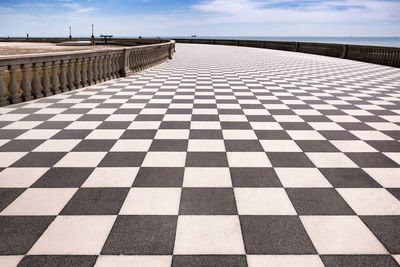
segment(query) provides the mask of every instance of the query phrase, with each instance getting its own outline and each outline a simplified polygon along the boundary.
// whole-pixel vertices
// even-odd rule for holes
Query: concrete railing
[[[0,106],[22,102],[76,89],[113,79],[120,77],[124,77],[133,73],[150,67],[172,58],[175,48],[175,41],[169,41],[164,43],[122,48],[111,48],[86,51],[74,51],[12,56],[4,56],[0,57]]]
[[[297,52],[321,55],[353,60],[389,66],[396,67],[400,67],[400,48],[372,46],[338,44],[320,43],[296,42],[274,41],[239,40],[219,39],[173,39],[178,43],[192,43],[201,44],[224,45],[239,46],[263,48]]]

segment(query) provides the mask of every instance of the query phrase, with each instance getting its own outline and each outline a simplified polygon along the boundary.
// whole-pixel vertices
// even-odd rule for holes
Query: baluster
[[[30,67],[31,69],[32,64],[23,64],[22,66],[21,64],[22,72],[22,78],[21,87],[23,91],[22,98],[24,101],[28,101],[33,99],[33,97],[31,94],[31,83],[29,77]]]
[[[83,58],[82,60],[81,77],[82,79],[81,83],[83,87],[89,86],[88,85],[87,71],[88,67],[87,69],[88,60],[87,58]]]
[[[61,92],[60,89],[60,83],[58,71],[58,66],[60,65],[60,61],[54,61],[52,64],[51,84],[51,90],[53,94],[57,94]]]
[[[102,77],[102,81],[107,81],[107,77],[106,73],[107,75],[106,60],[106,56],[101,56],[100,64],[101,68],[102,72],[101,70]]]
[[[8,90],[10,94],[10,101],[12,104],[19,103],[23,100],[18,95],[19,86],[20,87],[17,81],[17,70],[18,70],[20,66],[18,65],[11,65],[13,66],[9,66],[9,76],[10,74],[9,88]]]
[[[33,69],[32,88],[32,93],[35,99],[38,99],[43,97],[43,95],[41,91],[42,87],[41,84],[41,80],[39,74],[39,69],[40,69],[42,64],[40,63],[34,63],[33,65]]]
[[[111,54],[113,55],[110,55],[110,74],[113,79],[115,79],[116,78],[115,74],[115,70],[114,63],[115,55]]]
[[[94,84],[93,81],[93,58],[91,57],[87,59],[87,79],[88,85],[90,85]]]
[[[94,84],[98,83],[99,82],[99,78],[98,63],[98,57],[94,57],[93,60],[93,80]]]
[[[103,56],[99,56],[98,59],[98,70],[99,80],[98,78],[99,83],[103,82],[104,80],[105,82],[104,75],[103,69],[104,71],[103,64]]]
[[[73,90],[77,88],[75,86],[74,83],[74,79],[75,81],[74,74],[74,60],[70,59],[68,63],[68,71],[67,76],[68,88],[69,90]]]
[[[80,65],[82,60],[80,59],[76,59],[75,64],[75,74],[74,72],[75,78],[75,83],[74,81],[75,86],[77,89],[82,87],[81,80],[81,74],[80,67],[81,67]]]
[[[8,68],[5,66],[0,66],[0,106],[4,106],[9,104],[9,102],[4,95],[6,91],[6,87],[4,81],[4,76],[5,70]]]
[[[60,64],[60,88],[62,92],[64,92],[68,91],[68,82],[66,74],[67,66],[67,60],[62,60]]]
[[[106,74],[108,80],[114,79],[113,78],[111,74],[111,67],[110,56],[108,55],[107,54],[105,60]]]
[[[118,79],[120,77],[119,70],[119,63],[120,57],[117,53],[115,56],[114,63],[114,69],[115,75]]]
[[[43,86],[42,93],[45,95],[43,96],[48,96],[52,95],[51,90],[50,92],[51,85],[49,77],[50,62],[44,62],[43,65],[43,69],[42,84],[42,88]]]

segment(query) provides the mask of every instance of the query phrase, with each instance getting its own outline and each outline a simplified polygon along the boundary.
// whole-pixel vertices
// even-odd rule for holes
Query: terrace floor
[[[109,266],[325,266],[398,266],[400,257],[400,69],[312,55],[250,48],[192,45],[177,45],[177,54],[173,60],[132,76],[26,103],[0,108],[0,266]]]

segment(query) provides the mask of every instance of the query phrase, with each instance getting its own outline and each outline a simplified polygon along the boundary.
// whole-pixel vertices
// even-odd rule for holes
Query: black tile
[[[279,122],[280,125],[286,130],[314,130],[308,123],[304,122]]]
[[[400,150],[400,142],[394,140],[384,141],[377,141],[373,140],[375,141],[366,141],[366,143],[367,143],[376,149],[380,152],[399,152]]]
[[[394,196],[398,199],[400,200],[400,188],[388,188],[387,190]]]
[[[160,126],[159,129],[190,129],[190,125],[192,123],[189,121],[162,121]]]
[[[87,256],[65,255],[59,256],[61,255],[29,255],[24,257],[17,267],[76,267],[90,267],[94,266],[95,262],[96,262],[97,256]]]
[[[34,128],[35,129],[63,129],[65,128],[73,122],[71,121],[46,121],[42,123]]]
[[[3,152],[29,152],[33,150],[41,144],[47,140],[12,140],[0,147],[0,151]],[[2,129],[0,132],[3,131]]]
[[[192,139],[223,139],[223,137],[222,130],[190,130],[190,133],[189,138]]]
[[[251,130],[252,128],[249,122],[221,122],[221,128],[226,130],[227,129],[244,129]]]
[[[256,130],[254,131],[258,139],[263,140],[291,140],[290,136],[288,135],[286,131],[278,130]]]
[[[349,122],[345,123],[338,123],[340,126],[347,130],[374,130],[373,128],[364,123],[360,122]]]
[[[55,217],[49,216],[0,216],[0,255],[22,255],[26,254],[47,228],[52,221],[53,221]]]
[[[102,114],[86,114],[85,113],[90,111],[90,109],[88,110],[84,110],[86,109],[82,110],[81,114],[85,114],[77,120],[78,121],[105,121],[109,116],[110,115]]]
[[[145,152],[110,152],[106,154],[106,155],[101,162],[100,161],[99,167],[140,167],[143,161],[146,154]]]
[[[363,168],[386,167],[384,168],[393,167],[399,167],[399,165],[391,159],[380,153],[345,153],[352,161],[360,167]]]
[[[55,165],[60,159],[64,157],[67,153],[55,152],[31,152],[26,155],[13,164],[12,167],[51,167]]]
[[[321,259],[325,266],[326,267],[367,267],[365,266],[372,267],[397,267],[398,265],[394,259],[389,255],[320,255]]]
[[[96,129],[127,129],[131,123],[130,121],[105,121],[99,125]]]
[[[223,266],[236,267],[247,267],[247,261],[245,255],[174,255],[172,262],[172,267],[197,267],[201,266],[208,267],[219,267]]]
[[[240,216],[240,219],[245,247],[247,254],[270,254],[274,255],[281,254],[317,254],[317,253],[298,216]]]
[[[320,170],[330,183],[336,188],[367,188],[371,187],[373,188],[378,187],[382,187],[362,169],[356,168],[321,168]]]
[[[314,167],[314,165],[304,153],[298,152],[267,152],[267,155],[273,167]]]
[[[152,115],[143,114],[139,114],[135,119],[135,121],[162,121],[164,117],[164,115],[156,115],[150,114]]]
[[[361,218],[366,225],[375,235],[391,254],[400,254],[400,216],[361,216]]]
[[[25,188],[0,188],[0,212],[4,209],[20,195],[25,191]]]
[[[32,187],[41,188],[79,188],[86,180],[95,168],[51,168],[40,178],[32,185]]]
[[[188,145],[188,140],[170,139],[154,139],[150,147],[149,151],[187,151]]]
[[[273,168],[230,168],[230,170],[232,181],[234,187],[283,187],[276,173]]]
[[[183,188],[181,198],[179,214],[182,215],[230,215],[237,214],[236,205],[233,190],[230,188]]]
[[[154,139],[154,138],[156,134],[157,130],[126,130],[122,135],[120,138],[121,139]]]
[[[80,188],[75,194],[67,204],[61,212],[62,215],[117,215],[129,191],[129,188]]]
[[[295,141],[300,148],[305,152],[339,152],[339,150],[333,145],[328,141],[324,140],[295,140]]]
[[[177,220],[177,216],[118,216],[104,246],[101,254],[106,255],[172,255],[173,251]]]
[[[328,140],[359,140],[358,138],[349,132],[347,131],[339,130],[335,131],[319,131],[320,134]]]
[[[241,151],[246,152],[244,151],[251,152],[249,151],[256,152],[262,152],[264,151],[259,141],[257,140],[226,140],[224,141],[225,143],[226,151],[231,152],[237,152]]]
[[[286,188],[286,191],[294,207],[299,215],[352,215],[356,214],[353,211],[338,193],[335,189],[331,188]]]
[[[78,145],[74,147],[72,151],[106,151],[106,152],[110,151],[110,150],[116,142],[118,140],[82,140]]]
[[[83,139],[87,137],[92,131],[93,130],[62,130],[59,132],[50,139]]]
[[[224,152],[188,152],[186,158],[186,167],[228,167],[228,163],[226,153]]]
[[[133,183],[133,187],[182,187],[184,174],[184,168],[159,168],[153,167],[155,168],[147,167],[148,168],[141,167]]]

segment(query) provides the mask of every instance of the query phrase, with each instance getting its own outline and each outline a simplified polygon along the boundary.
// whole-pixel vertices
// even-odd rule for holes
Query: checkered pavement
[[[26,103],[0,108],[0,266],[116,266],[349,266],[398,266],[400,257],[400,69],[313,55],[248,48],[196,45],[177,45],[176,59],[132,76]]]

